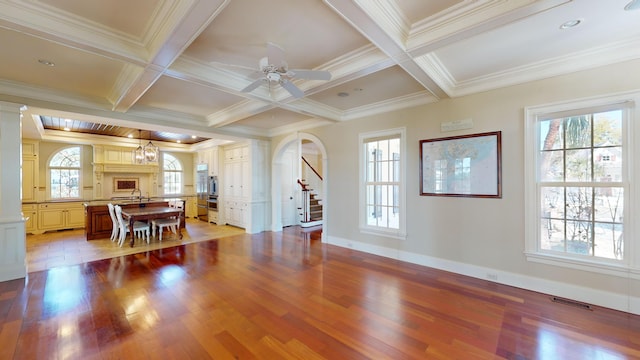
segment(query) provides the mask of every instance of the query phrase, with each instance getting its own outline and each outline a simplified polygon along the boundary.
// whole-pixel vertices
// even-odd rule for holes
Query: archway
[[[283,171],[285,154],[292,145],[297,147],[296,155],[299,160],[300,158],[302,142],[306,140],[313,143],[321,154],[323,174],[324,181],[322,182],[323,206],[323,224],[322,241],[325,242],[328,226],[327,218],[326,214],[328,202],[327,180],[328,176],[327,155],[326,149],[320,139],[311,134],[305,133],[296,133],[288,136],[281,140],[276,146],[273,153],[271,172],[272,176],[271,202],[272,206],[272,218],[271,231],[282,231],[283,227],[282,216],[282,204],[280,200],[282,197],[282,189],[281,184],[283,180],[282,175]]]

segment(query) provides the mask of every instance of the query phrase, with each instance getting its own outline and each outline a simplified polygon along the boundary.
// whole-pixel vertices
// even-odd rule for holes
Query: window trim
[[[631,156],[638,153],[638,145],[633,141],[636,134],[640,134],[640,128],[637,104],[640,100],[640,92],[628,92],[618,94],[606,95],[536,106],[525,107],[524,112],[525,127],[524,140],[525,170],[524,168],[525,242],[524,254],[527,261],[622,277],[640,279],[640,241],[634,239],[639,223],[637,213],[640,197],[638,193],[640,176],[640,156]],[[623,260],[590,257],[566,256],[562,254],[543,251],[538,248],[539,230],[539,194],[537,158],[537,150],[539,134],[538,121],[548,119],[550,114],[554,117],[564,117],[565,115],[618,108],[623,110],[623,157],[626,163],[622,176],[622,183],[626,184],[624,233],[625,239]]]
[[[68,146],[65,146],[58,149],[51,153],[46,163],[46,185],[47,189],[46,194],[46,199],[55,201],[66,200],[79,200],[83,199],[83,157],[83,149],[82,145],[72,145]],[[79,171],[78,178],[78,197],[65,197],[57,198],[52,196],[51,177],[51,162],[54,157],[62,151],[67,150],[65,149],[78,148],[79,150],[79,160],[80,166],[77,168],[57,167],[53,167],[53,169],[76,169]]]
[[[163,151],[162,156],[162,174],[163,184],[162,182],[163,195],[178,195],[184,193],[184,167],[181,161],[174,155]],[[181,182],[179,191],[175,193],[167,193],[166,191],[167,187],[165,181],[164,182],[165,177],[164,176],[166,172],[175,173],[181,173]],[[174,158],[178,164],[181,170],[168,170],[164,167],[166,166],[165,161],[165,156],[170,156]]]
[[[406,240],[406,220],[407,216],[406,205],[406,160],[407,156],[406,141],[406,127],[361,133],[359,135],[359,177],[358,181],[359,185],[359,228],[361,233],[376,235],[402,240]],[[392,229],[374,226],[366,225],[366,194],[365,187],[366,181],[365,177],[366,155],[364,149],[366,142],[377,138],[388,137],[399,137],[400,143],[399,178],[398,182],[399,186],[398,204],[400,216],[398,229]]]

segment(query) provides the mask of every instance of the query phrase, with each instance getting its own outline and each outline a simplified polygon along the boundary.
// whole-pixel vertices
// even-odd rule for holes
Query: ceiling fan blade
[[[295,85],[289,81],[285,79],[282,79],[280,83],[282,87],[286,89],[290,94],[296,98],[301,98],[304,96],[304,92]]]
[[[273,65],[279,68],[284,66],[286,69],[285,55],[284,50],[279,46],[273,43],[269,42],[267,44],[267,56],[269,65]]]
[[[288,70],[291,76],[299,79],[320,80],[327,80],[327,81],[331,79],[331,74],[329,71],[313,70]]]
[[[252,91],[261,85],[267,80],[263,78],[261,78],[254,81],[240,91],[243,92],[250,92]]]

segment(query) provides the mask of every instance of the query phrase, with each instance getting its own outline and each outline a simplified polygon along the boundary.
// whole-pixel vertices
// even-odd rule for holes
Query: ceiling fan
[[[278,84],[296,98],[303,98],[304,92],[290,81],[291,79],[328,80],[332,79],[330,71],[316,70],[300,70],[288,69],[288,65],[284,58],[284,50],[277,45],[269,42],[267,45],[267,56],[259,60],[259,73],[261,77],[250,84],[240,91],[245,92],[250,92],[254,90],[264,83],[273,84]]]

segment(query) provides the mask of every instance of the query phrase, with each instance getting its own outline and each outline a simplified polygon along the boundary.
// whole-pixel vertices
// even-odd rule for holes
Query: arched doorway
[[[272,220],[271,231],[282,231],[283,227],[283,218],[284,216],[288,226],[290,213],[289,209],[283,209],[283,203],[286,208],[294,205],[289,202],[293,201],[297,203],[298,199],[293,192],[299,193],[299,188],[295,181],[301,178],[302,174],[301,160],[303,151],[303,144],[312,144],[318,152],[319,166],[322,170],[322,176],[324,180],[321,184],[322,201],[323,205],[322,215],[323,223],[322,241],[324,242],[327,232],[327,218],[326,214],[327,204],[327,155],[325,147],[317,137],[311,134],[305,133],[298,133],[287,136],[277,144],[273,153],[272,164],[272,187],[271,194],[272,214],[271,218]],[[296,216],[296,222],[300,221]]]

